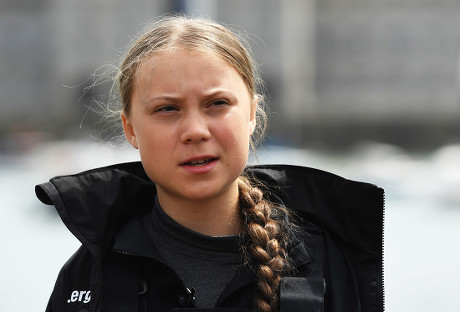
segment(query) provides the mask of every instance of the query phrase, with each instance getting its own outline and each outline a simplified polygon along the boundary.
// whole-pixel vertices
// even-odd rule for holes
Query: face
[[[155,55],[143,61],[137,71],[131,101],[130,111],[122,115],[123,124],[128,141],[139,150],[143,165],[150,178],[156,183],[159,199],[170,199],[205,200],[237,193],[237,179],[246,165],[248,154],[249,140],[255,126],[255,112],[256,100],[250,95],[246,86],[239,73],[222,59],[215,55],[180,49],[171,49]]]

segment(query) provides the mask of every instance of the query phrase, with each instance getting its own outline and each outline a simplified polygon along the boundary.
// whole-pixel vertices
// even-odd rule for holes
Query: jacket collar
[[[160,261],[161,257],[155,246],[154,241],[155,238],[150,237],[146,230],[146,222],[152,222],[149,218],[149,213],[142,218],[137,216],[127,221],[116,233],[112,249],[117,252],[125,253],[140,256],[149,257]],[[303,241],[294,236],[293,235],[291,246],[289,253],[292,263],[297,269],[306,264],[310,264],[312,261],[311,257],[305,246]]]
[[[146,215],[142,218],[137,216],[130,219],[116,233],[113,247],[113,251],[123,253],[160,260],[161,257],[156,247],[152,238],[148,234],[144,225]]]
[[[351,181],[327,172],[311,168],[281,165],[249,166],[246,171],[273,188],[277,195],[286,206],[327,229],[332,237],[354,253],[358,252],[375,259],[381,259],[382,243],[383,190],[371,184]],[[155,186],[147,176],[140,162],[132,162],[94,169],[73,175],[55,177],[46,183],[37,185],[35,190],[38,197],[44,204],[54,204],[63,221],[70,230],[81,242],[92,250],[99,249],[106,251],[120,225],[133,216],[140,216],[149,211],[156,195]],[[307,256],[299,246],[298,263],[307,262]]]

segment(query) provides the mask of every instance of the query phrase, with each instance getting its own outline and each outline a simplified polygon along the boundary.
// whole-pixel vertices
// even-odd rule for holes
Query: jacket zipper
[[[384,238],[385,218],[385,205],[386,203],[385,192],[382,188],[383,197],[382,218],[382,269],[381,273],[382,287],[382,311],[385,311],[385,296],[384,277]]]

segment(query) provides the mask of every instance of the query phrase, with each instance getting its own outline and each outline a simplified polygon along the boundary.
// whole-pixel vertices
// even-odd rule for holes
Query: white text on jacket
[[[75,302],[79,301],[78,302],[88,303],[91,299],[91,291],[87,291],[81,290],[83,291],[74,290],[71,294],[70,299],[67,300],[67,303]]]

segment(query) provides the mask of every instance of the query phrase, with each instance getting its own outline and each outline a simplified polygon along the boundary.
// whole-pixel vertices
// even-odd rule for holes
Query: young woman
[[[230,30],[212,21],[172,16],[157,22],[135,41],[122,62],[117,79],[121,120],[127,141],[140,152],[141,162],[120,164],[68,176],[57,177],[36,187],[37,196],[45,203],[54,205],[68,228],[82,242],[82,246],[62,268],[46,311],[177,311],[191,309],[198,311],[383,311],[382,244],[383,190],[369,184],[350,181],[316,169],[283,165],[246,167],[253,134],[263,129],[265,123],[257,74],[247,50]]]

